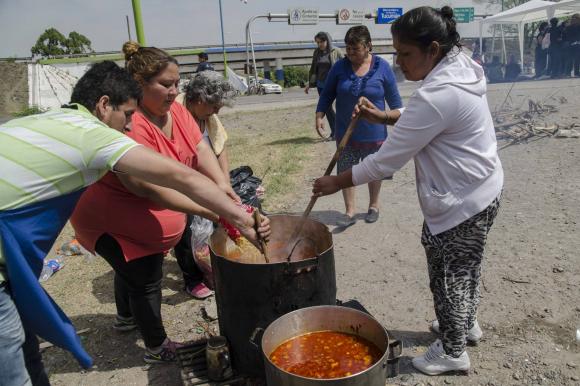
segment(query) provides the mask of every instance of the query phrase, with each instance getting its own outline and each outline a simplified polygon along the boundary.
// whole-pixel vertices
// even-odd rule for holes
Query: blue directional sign
[[[403,8],[378,8],[376,23],[377,24],[386,24],[391,23],[393,22],[403,14]]]

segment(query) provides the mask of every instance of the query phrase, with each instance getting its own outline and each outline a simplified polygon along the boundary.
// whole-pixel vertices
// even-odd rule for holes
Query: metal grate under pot
[[[181,369],[181,378],[184,386],[217,386],[242,385],[246,380],[245,376],[235,374],[229,379],[217,382],[209,380],[206,359],[206,348],[207,340],[203,339],[184,346],[177,349],[177,357],[179,366]]]

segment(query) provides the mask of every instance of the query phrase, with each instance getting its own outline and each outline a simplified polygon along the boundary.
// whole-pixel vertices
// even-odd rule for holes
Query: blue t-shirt
[[[381,110],[386,110],[385,100],[391,110],[401,108],[402,102],[398,90],[394,74],[388,62],[377,56],[373,55],[369,71],[362,77],[357,76],[353,71],[350,61],[346,57],[336,62],[329,72],[325,81],[325,86],[319,100],[316,111],[325,113],[336,98],[336,140],[340,141],[344,135],[350,121],[354,107],[360,97],[364,96]],[[386,124],[375,124],[361,119],[357,124],[348,145],[355,147],[383,143],[387,136]]]

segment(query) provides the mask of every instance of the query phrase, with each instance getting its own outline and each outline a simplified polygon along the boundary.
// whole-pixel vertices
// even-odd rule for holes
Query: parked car
[[[260,80],[259,81],[261,90],[260,91],[265,94],[275,93],[280,94],[282,93],[282,87],[278,84],[268,79],[262,79]]]

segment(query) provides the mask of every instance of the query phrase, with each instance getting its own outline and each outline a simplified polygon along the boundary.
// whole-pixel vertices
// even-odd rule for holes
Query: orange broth
[[[286,341],[277,347],[270,355],[270,360],[278,367],[290,373],[310,378],[328,379],[346,377],[366,370],[378,361],[383,354],[376,345],[361,337],[345,333],[330,331],[319,331],[298,336]]]

